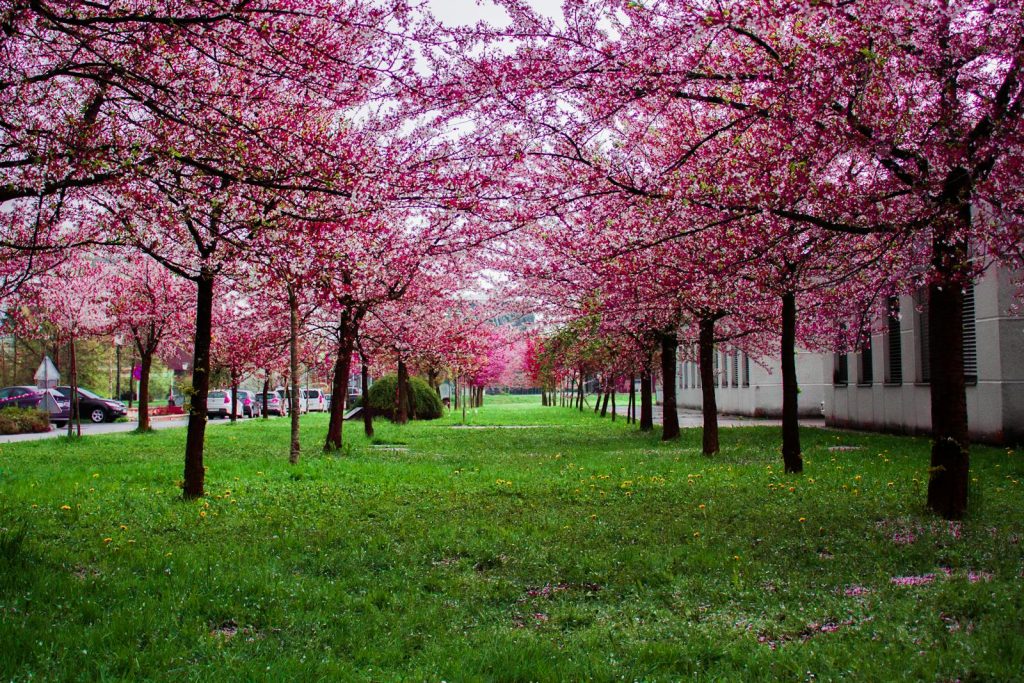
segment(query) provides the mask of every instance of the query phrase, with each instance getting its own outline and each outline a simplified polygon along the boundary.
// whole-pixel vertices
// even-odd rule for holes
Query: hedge
[[[49,432],[50,428],[49,413],[37,409],[29,408],[8,407],[0,410],[0,434],[8,435],[14,434]]]
[[[410,377],[410,386],[413,396],[413,412],[412,419],[427,420],[440,418],[443,413],[443,407],[437,394],[426,381],[418,377]],[[397,391],[397,375],[388,375],[375,381],[369,390],[369,406],[375,415],[383,415],[389,418],[393,418]]]

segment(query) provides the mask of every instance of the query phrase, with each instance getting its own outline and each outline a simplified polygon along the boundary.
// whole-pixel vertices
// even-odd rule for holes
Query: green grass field
[[[207,433],[207,499],[185,503],[179,496],[184,430],[7,445],[0,450],[0,679],[548,681],[579,680],[1020,680],[1024,675],[1024,497],[1022,457],[1005,449],[975,448],[971,514],[964,524],[949,524],[924,512],[927,440],[805,429],[805,475],[783,475],[777,429],[724,429],[722,455],[708,459],[700,455],[700,432],[684,430],[683,441],[667,445],[624,424],[561,408],[541,408],[538,398],[489,399],[460,429],[460,416],[403,427],[381,424],[372,444],[363,438],[359,422],[346,425],[347,453],[328,457],[319,452],[327,418],[317,415],[303,418],[303,463],[287,464],[288,424],[283,419],[212,426]]]

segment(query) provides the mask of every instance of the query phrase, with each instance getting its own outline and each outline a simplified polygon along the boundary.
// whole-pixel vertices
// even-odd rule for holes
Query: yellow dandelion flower
[[[65,504],[61,506],[61,510],[71,510],[71,508],[70,506]]]
[[[806,522],[806,518],[804,517],[800,517],[799,520],[800,523],[802,523]]]
[[[201,510],[199,514],[200,518],[204,518],[207,516],[207,512],[205,510]]]
[[[706,506],[705,504],[700,504],[698,507],[698,509],[703,510],[707,507]]]
[[[698,531],[696,531],[692,533],[694,538],[699,538],[701,535],[702,534]]]
[[[125,531],[129,528],[126,525],[122,524],[120,526],[120,530]]]
[[[103,540],[104,543],[108,543],[112,542],[113,539],[109,537],[105,538]]]

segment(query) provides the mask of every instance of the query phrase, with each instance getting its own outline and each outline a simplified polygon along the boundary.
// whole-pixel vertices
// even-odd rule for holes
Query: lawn
[[[977,447],[972,453],[972,507],[968,521],[951,525],[924,511],[927,440],[809,429],[803,433],[807,472],[796,478],[782,473],[778,431],[767,427],[722,430],[723,453],[711,459],[700,455],[700,431],[685,430],[681,442],[666,444],[625,424],[564,408],[542,408],[537,397],[489,401],[460,428],[461,415],[403,427],[381,424],[371,444],[356,423],[346,424],[346,453],[327,457],[318,450],[327,422],[321,414],[303,417],[303,462],[287,464],[288,424],[281,419],[212,426],[207,433],[207,499],[184,503],[179,496],[184,430],[5,445],[0,456],[0,679],[547,681],[725,679],[1020,680],[1024,671],[1023,458],[1010,450]]]

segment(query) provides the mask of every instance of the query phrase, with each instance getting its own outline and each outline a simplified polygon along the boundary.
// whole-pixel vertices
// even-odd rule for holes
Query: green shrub
[[[412,419],[427,420],[440,418],[443,413],[443,407],[439,398],[436,393],[427,382],[417,377],[410,377],[410,386],[413,396],[413,412]],[[388,375],[375,381],[369,390],[369,406],[375,414],[393,418],[396,397],[397,375]]]
[[[0,410],[0,433],[5,435],[16,434],[47,432],[50,428],[49,416],[46,412],[32,408],[9,407]]]

